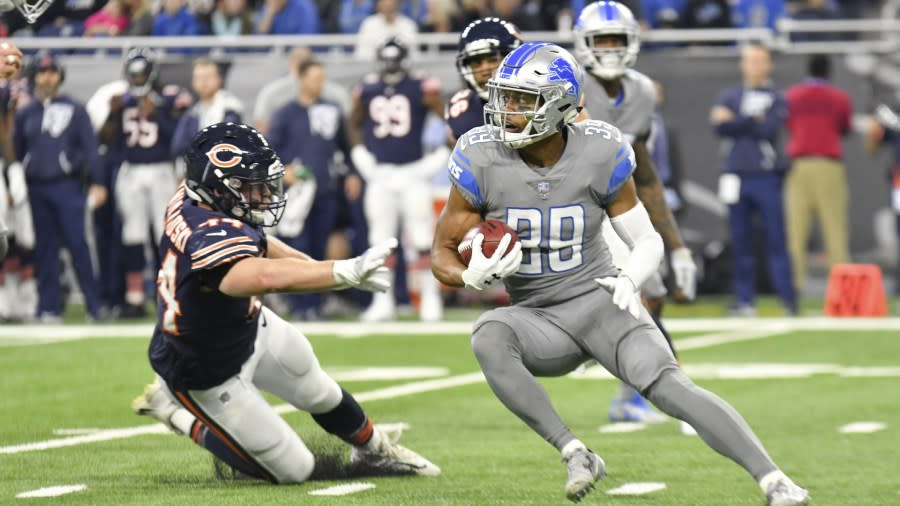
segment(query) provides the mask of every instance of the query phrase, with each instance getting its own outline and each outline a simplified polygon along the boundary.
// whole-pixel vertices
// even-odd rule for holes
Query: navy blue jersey
[[[448,102],[445,108],[445,121],[450,129],[453,143],[471,129],[485,125],[483,112],[484,108],[484,101],[474,92],[470,89],[466,88],[455,93]]]
[[[308,107],[294,100],[277,110],[270,120],[268,136],[269,143],[286,165],[299,161],[315,174],[317,193],[325,193],[335,189],[330,169],[334,155],[339,149],[345,153],[345,159],[349,160],[344,119],[340,107],[336,104],[320,100]]]
[[[92,182],[100,182],[97,141],[87,113],[83,105],[67,96],[62,95],[46,101],[33,101],[17,111],[13,132],[13,141],[17,158],[22,161],[27,182],[47,182],[69,177],[80,177],[86,171],[90,172]]]
[[[221,383],[240,371],[242,365],[253,353],[261,302],[257,297],[232,297],[219,292],[218,285],[227,265],[244,258],[264,256],[266,251],[266,237],[261,231],[221,213],[201,207],[187,197],[182,185],[167,206],[164,234],[160,242],[161,266],[157,281],[157,322],[149,349],[150,361],[155,371],[176,389],[206,389]]]
[[[147,164],[172,161],[171,144],[181,109],[189,103],[191,97],[175,85],[164,86],[160,93],[153,92],[155,97],[155,109],[151,117],[143,117],[139,111],[140,99],[126,94],[123,98],[122,129],[124,145],[125,161],[136,164]]]
[[[383,82],[377,74],[366,75],[356,91],[366,115],[366,119],[363,125],[365,146],[375,157],[379,163],[404,164],[418,160],[423,156],[422,133],[429,108],[423,103],[426,93],[438,91],[441,84],[435,79],[412,73],[395,85],[389,85]]]

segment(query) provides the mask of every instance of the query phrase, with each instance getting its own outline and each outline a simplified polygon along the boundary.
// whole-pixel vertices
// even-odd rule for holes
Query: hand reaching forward
[[[380,292],[387,291],[391,285],[391,272],[384,264],[387,258],[397,246],[398,242],[396,238],[391,238],[379,244],[371,247],[361,255],[351,259],[335,261],[333,265],[333,274],[339,289],[343,289],[352,287],[367,291]]]
[[[640,295],[632,280],[624,274],[621,274],[617,277],[613,277],[595,278],[595,281],[608,292],[612,295],[612,302],[619,308],[624,311],[628,311],[635,319],[639,319],[641,303]]]
[[[479,291],[490,285],[493,281],[500,280],[512,274],[518,270],[522,260],[521,242],[517,242],[509,252],[504,255],[513,237],[508,233],[503,236],[496,249],[490,257],[485,256],[482,247],[485,236],[481,233],[477,233],[473,239],[472,244],[472,255],[467,268],[461,275],[466,287],[472,290]]]

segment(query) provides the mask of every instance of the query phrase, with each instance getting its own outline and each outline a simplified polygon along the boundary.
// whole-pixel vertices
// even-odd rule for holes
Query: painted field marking
[[[430,378],[443,377],[449,375],[449,369],[444,367],[394,367],[362,366],[360,367],[326,367],[325,370],[332,378],[339,382],[352,381],[404,380]]]
[[[602,425],[597,430],[602,433],[629,433],[643,430],[647,428],[647,424],[636,422],[617,422],[613,423]]]
[[[351,483],[343,484],[326,488],[313,490],[309,491],[308,494],[314,496],[342,496],[376,488],[375,484],[367,482],[353,482]]]
[[[741,332],[771,331],[786,332],[804,330],[838,331],[845,330],[900,330],[900,317],[880,318],[854,318],[800,317],[799,318],[676,318],[663,320],[667,329],[673,332]],[[97,338],[128,338],[149,339],[153,331],[153,324],[138,324],[96,325],[0,325],[0,346],[20,345]],[[368,336],[414,335],[423,334],[431,336],[464,335],[471,333],[472,322],[440,322],[436,323],[404,322],[363,323],[353,322],[305,322],[294,325],[305,334],[311,336],[335,336],[353,338]]]
[[[838,432],[843,434],[862,433],[871,433],[883,430],[887,428],[887,424],[875,421],[860,421],[847,424],[838,428]]]
[[[0,454],[11,454],[52,449],[111,440],[127,438],[148,434],[171,434],[168,428],[160,423],[149,425],[143,425],[129,428],[107,429],[94,433],[9,446],[0,447]],[[363,392],[353,396],[360,402],[366,402],[389,399],[483,382],[485,378],[481,372],[477,372],[433,380],[421,381]],[[281,404],[273,407],[280,414],[296,411],[294,406],[287,404]]]
[[[20,493],[15,496],[17,498],[34,498],[53,497],[76,492],[88,489],[86,484],[76,484],[74,485],[61,485],[46,487]]]
[[[633,483],[628,483],[606,491],[607,495],[642,495],[666,489],[666,484],[659,482],[635,482]]]

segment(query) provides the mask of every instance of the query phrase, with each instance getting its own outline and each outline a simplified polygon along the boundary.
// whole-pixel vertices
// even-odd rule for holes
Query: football
[[[505,234],[509,233],[512,237],[506,252],[510,251],[519,239],[515,230],[508,226],[505,222],[494,219],[490,219],[483,222],[478,226],[471,229],[467,232],[458,246],[457,251],[462,262],[468,266],[472,253],[472,241],[477,233],[481,232],[485,236],[482,245],[482,250],[485,256],[489,257],[494,254],[500,242]]]

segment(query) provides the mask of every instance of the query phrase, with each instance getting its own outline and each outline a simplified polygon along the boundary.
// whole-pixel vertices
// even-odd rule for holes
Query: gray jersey
[[[517,231],[522,244],[523,260],[518,272],[504,281],[514,303],[532,307],[556,304],[598,288],[593,278],[618,275],[601,232],[601,224],[606,217],[605,206],[612,201],[635,168],[634,154],[631,146],[616,127],[602,121],[590,120],[567,126],[567,143],[561,159],[551,168],[531,169],[523,162],[517,151],[491,139],[487,126],[468,131],[458,141],[448,164],[452,185],[486,218],[504,221]]]
[[[584,88],[585,106],[591,118],[611,123],[620,129],[630,142],[648,136],[651,128],[651,123],[656,103],[656,91],[651,79],[645,75],[632,69],[627,69],[620,79],[622,84],[622,92],[618,97],[610,98],[598,79],[589,74],[585,77]]]

